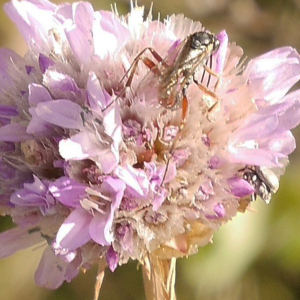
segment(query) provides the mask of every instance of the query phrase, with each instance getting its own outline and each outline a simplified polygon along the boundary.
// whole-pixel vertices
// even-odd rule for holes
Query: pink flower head
[[[288,162],[288,156],[295,148],[295,140],[290,130],[300,123],[300,90],[287,93],[300,78],[300,57],[295,49],[288,47],[279,48],[252,60],[244,67],[239,63],[244,53],[241,48],[230,42],[225,30],[214,36],[204,29],[201,24],[179,16],[171,16],[163,22],[153,21],[150,15],[143,20],[143,9],[135,6],[125,18],[113,12],[97,11],[87,2],[57,5],[44,0],[13,1],[5,5],[5,10],[18,27],[28,45],[28,54],[23,58],[9,50],[1,49],[0,110],[0,126],[1,210],[12,217],[18,227],[0,234],[0,257],[10,255],[19,250],[44,241],[47,245],[35,277],[37,284],[54,289],[75,277],[80,269],[90,267],[100,260],[112,270],[131,259],[142,261],[147,253],[159,258],[181,257],[194,253],[198,247],[209,243],[214,231],[248,206],[258,196],[268,203],[278,188],[279,178]]]

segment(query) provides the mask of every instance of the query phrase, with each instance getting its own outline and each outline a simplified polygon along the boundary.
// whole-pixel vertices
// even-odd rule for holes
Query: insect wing
[[[176,66],[174,66],[174,63],[178,58],[183,49],[186,44],[188,38],[183,39],[185,40],[179,41],[181,40],[176,40],[169,49],[168,48],[167,54],[164,58],[161,63],[162,66],[168,66],[176,68]]]
[[[265,167],[256,167],[256,171],[259,176],[265,183],[268,187],[272,193],[276,193],[279,188],[279,180],[275,173],[270,169]]]
[[[186,43],[186,39],[182,41],[178,40],[174,42],[167,52],[167,55],[159,61],[156,61],[157,63],[155,67],[149,70],[138,84],[137,88],[135,89],[137,92],[142,89],[144,94],[151,95],[151,92],[157,91],[159,84],[163,81],[168,80],[168,78],[172,76],[171,73],[178,74],[178,67],[175,63],[178,57]],[[145,69],[145,67],[142,68]]]

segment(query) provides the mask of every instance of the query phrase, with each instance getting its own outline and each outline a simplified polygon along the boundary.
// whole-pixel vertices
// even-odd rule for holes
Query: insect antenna
[[[212,69],[213,60],[212,62],[212,56],[211,54],[208,60],[209,60],[209,67],[211,71]],[[206,86],[209,87],[210,82],[211,78],[211,73],[209,73],[207,84]]]
[[[202,85],[204,80],[205,74],[205,69],[203,69],[203,71],[202,76],[200,81]],[[207,63],[206,61],[205,65]]]
[[[212,77],[211,73],[207,72],[204,67],[201,79],[201,84],[203,84],[206,72],[208,73],[208,77],[207,82],[205,85],[208,89],[211,79],[211,75]],[[212,56],[211,54],[207,60],[204,65],[207,66],[208,62],[209,64],[209,69],[212,70],[213,64]]]

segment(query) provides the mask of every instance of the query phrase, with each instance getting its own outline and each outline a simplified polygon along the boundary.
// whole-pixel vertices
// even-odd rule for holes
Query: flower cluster
[[[186,88],[187,112],[183,123],[184,102],[173,110],[161,104],[161,81],[176,78],[179,98],[183,99],[181,82],[184,72],[163,77],[163,71],[174,68],[180,52],[191,34],[205,31],[201,24],[187,19],[180,15],[167,18],[164,22],[152,21],[151,16],[143,17],[143,7],[134,7],[126,17],[119,16],[117,12],[95,11],[89,3],[83,2],[57,6],[45,0],[13,1],[5,6],[5,11],[17,25],[28,45],[29,50],[23,58],[8,49],[1,49],[0,60],[0,116],[0,154],[1,182],[0,207],[2,214],[10,215],[16,227],[0,234],[0,256],[5,257],[21,249],[40,243],[47,245],[35,276],[37,284],[53,289],[75,277],[81,268],[88,268],[103,259],[111,270],[131,259],[143,262],[148,254],[165,259],[192,254],[211,240],[213,232],[247,206],[257,195],[268,203],[272,193],[278,189],[278,180],[288,162],[288,156],[295,148],[295,142],[290,130],[300,123],[300,91],[286,94],[300,78],[300,58],[297,52],[289,47],[280,48],[254,59],[245,67],[240,63],[243,53],[241,48],[229,42],[225,30],[216,35],[218,49],[204,58],[193,74],[194,81],[187,81]]]

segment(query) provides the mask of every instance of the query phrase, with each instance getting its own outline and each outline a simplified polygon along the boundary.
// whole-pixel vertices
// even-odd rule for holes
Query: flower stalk
[[[176,300],[175,288],[176,272],[176,258],[166,259],[160,259],[156,257],[149,257],[144,263],[143,267],[143,275],[144,285],[146,300],[157,300],[161,299],[172,300]]]
[[[98,269],[96,279],[94,292],[94,296],[93,300],[98,300],[99,298],[100,292],[103,282],[105,274],[105,270],[107,266],[107,264],[102,260],[101,260],[98,265]]]

